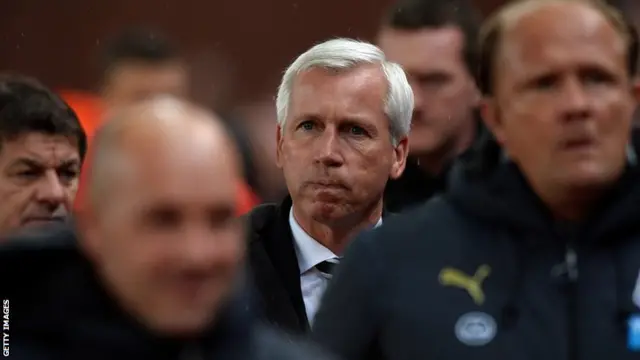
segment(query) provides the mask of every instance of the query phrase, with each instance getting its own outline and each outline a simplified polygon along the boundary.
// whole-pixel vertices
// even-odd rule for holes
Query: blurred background
[[[245,155],[245,170],[250,185],[263,201],[278,200],[283,190],[282,178],[273,163],[275,140],[275,113],[273,98],[283,70],[297,55],[315,43],[331,37],[349,37],[372,41],[385,11],[394,0],[331,0],[315,1],[293,0],[220,0],[214,1],[192,0],[3,0],[0,9],[0,68],[36,77],[50,87],[61,92],[76,110],[88,129],[100,103],[99,93],[104,93],[111,73],[104,67],[109,65],[108,43],[120,33],[134,27],[149,29],[166,38],[173,46],[165,55],[179,59],[179,67],[185,74],[185,89],[192,98],[216,111],[230,124]],[[640,20],[640,0],[619,0],[612,3],[623,8],[628,16],[638,24]],[[475,4],[485,16],[505,0],[475,0]],[[130,75],[135,83],[145,81],[142,68]],[[167,85],[181,75],[167,71],[163,78]]]

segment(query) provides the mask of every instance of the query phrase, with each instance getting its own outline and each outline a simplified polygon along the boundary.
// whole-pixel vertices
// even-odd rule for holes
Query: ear
[[[408,137],[406,136],[400,140],[394,150],[394,157],[390,173],[390,178],[395,179],[399,178],[403,173],[406,166],[406,162],[409,151],[409,144]]]
[[[276,163],[277,167],[281,169],[282,167],[282,157],[283,135],[283,129],[279,123],[276,128]]]
[[[632,84],[632,96],[635,102],[638,103],[640,102],[640,79],[639,77],[635,77]]]
[[[474,78],[470,76],[469,75],[468,84],[468,89],[470,101],[471,105],[475,108],[479,107],[481,105],[482,95],[478,87]]]
[[[474,107],[478,107],[481,106],[482,99],[482,95],[480,91],[476,85],[472,83],[472,89],[471,102]]]
[[[500,145],[504,145],[505,139],[505,133],[504,124],[500,115],[495,99],[491,98],[483,98],[480,103],[480,114],[484,123],[486,126],[494,136]]]

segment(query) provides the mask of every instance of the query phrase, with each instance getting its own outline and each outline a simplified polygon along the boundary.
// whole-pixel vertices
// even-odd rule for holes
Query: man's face
[[[322,223],[330,223],[343,220],[348,216],[357,216],[379,204],[388,177],[397,178],[403,172],[406,158],[407,142],[404,138],[397,147],[392,144],[389,121],[384,112],[384,102],[386,98],[388,85],[379,66],[361,66],[350,71],[337,73],[318,68],[301,73],[294,81],[286,122],[282,134],[278,131],[277,158],[278,164],[283,170],[286,183],[295,205],[303,213]]]
[[[22,227],[63,220],[67,215],[76,193],[78,176],[81,163],[79,151],[76,142],[64,136],[56,136],[38,133],[28,133],[13,139],[2,141],[0,149],[0,235]]]
[[[89,253],[102,276],[125,308],[153,331],[168,335],[191,335],[199,333],[210,324],[221,303],[228,297],[237,278],[243,256],[244,244],[243,226],[236,216],[236,186],[240,180],[237,169],[232,166],[228,155],[219,150],[208,156],[189,154],[185,151],[169,151],[155,150],[156,144],[142,145],[145,155],[131,155],[131,162],[118,170],[117,181],[108,185],[103,204],[92,212],[91,221],[82,223],[83,234]],[[174,150],[185,146],[177,144]]]
[[[507,31],[495,68],[496,95],[484,110],[486,120],[510,157],[518,164],[535,189],[552,187],[556,189],[601,187],[613,181],[620,175],[626,160],[626,146],[629,140],[631,119],[635,104],[632,94],[632,86],[627,71],[625,45],[621,37],[607,21],[594,10],[579,3],[549,5],[523,16]]]
[[[183,65],[179,62],[150,63],[133,61],[123,61],[111,69],[106,79],[103,94],[106,105],[110,109],[119,108],[136,103],[157,95],[170,95],[178,97],[183,97],[187,95],[188,91],[189,81],[187,72]]]
[[[465,66],[463,55],[464,39],[462,32],[454,27],[445,27],[437,29],[407,30],[383,28],[379,35],[379,45],[389,60],[400,64],[404,69],[411,84],[415,100],[414,113],[410,135],[410,149],[412,154],[418,155],[438,153],[456,148],[459,135],[473,127],[472,109],[478,105],[479,96],[473,79]]]

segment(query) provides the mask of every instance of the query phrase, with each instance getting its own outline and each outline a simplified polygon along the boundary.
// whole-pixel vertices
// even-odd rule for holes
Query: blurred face
[[[187,95],[189,81],[187,72],[183,65],[179,62],[152,63],[129,61],[120,63],[112,69],[110,71],[106,81],[103,93],[104,99],[109,109],[118,108],[136,103],[157,95],[170,95],[178,97],[183,97]]]
[[[131,155],[134,159],[130,167],[118,169],[117,180],[110,187],[103,206],[96,210],[91,220],[82,224],[83,236],[89,253],[110,289],[124,307],[150,329],[161,334],[186,336],[198,334],[210,325],[220,304],[229,296],[242,260],[244,247],[243,226],[236,217],[236,184],[240,181],[237,168],[232,165],[228,155],[219,150],[212,152],[217,155],[183,152],[184,145],[176,144],[164,148],[150,142],[143,155]],[[190,141],[199,141],[195,136]]]
[[[349,71],[337,73],[317,68],[302,73],[295,79],[286,120],[282,134],[278,131],[277,162],[283,170],[285,179],[294,204],[301,212],[321,223],[332,223],[366,211],[379,204],[388,177],[397,178],[404,171],[407,149],[407,139],[402,139],[397,147],[392,144],[389,121],[383,111],[388,87],[380,66],[362,66]]]
[[[629,140],[631,119],[635,104],[626,65],[625,45],[620,35],[595,11],[580,4],[573,3],[546,7],[522,16],[506,34],[496,67],[496,97],[489,100],[484,110],[485,119],[511,158],[515,161],[538,192],[557,189],[601,187],[618,179],[626,161],[625,147]]]
[[[36,225],[53,221],[61,221],[66,217],[75,196],[80,165],[80,155],[75,142],[63,136],[55,136],[37,133],[29,133],[12,140],[3,141],[0,148],[0,234],[22,227]]]
[[[400,64],[404,69],[411,84],[415,99],[415,105],[410,138],[410,149],[412,154],[418,155],[447,152],[460,149],[462,138],[469,138],[474,130],[472,111],[478,104],[479,96],[473,79],[465,67],[463,55],[464,37],[460,30],[454,27],[444,27],[438,29],[404,30],[385,28],[379,34],[379,45],[389,60]]]

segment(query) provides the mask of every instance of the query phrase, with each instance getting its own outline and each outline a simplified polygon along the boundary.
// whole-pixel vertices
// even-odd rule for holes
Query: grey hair
[[[323,68],[333,70],[348,70],[364,64],[380,64],[388,84],[387,97],[384,104],[384,111],[389,121],[389,126],[394,145],[409,133],[414,105],[414,97],[411,87],[401,66],[395,63],[387,61],[384,53],[376,46],[369,43],[347,38],[337,38],[315,45],[297,58],[287,69],[284,74],[278,90],[276,101],[277,119],[278,125],[283,129],[287,119],[288,109],[295,77],[303,71],[313,68]]]

